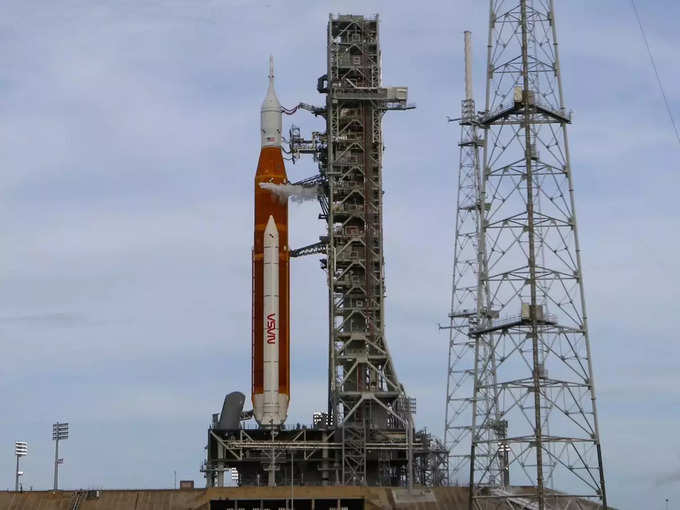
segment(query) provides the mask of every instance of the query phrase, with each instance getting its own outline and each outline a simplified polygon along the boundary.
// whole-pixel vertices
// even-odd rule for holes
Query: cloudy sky
[[[171,0],[5,0],[0,25],[0,489],[13,486],[15,439],[30,442],[24,487],[50,488],[53,450],[50,425],[59,419],[71,422],[71,437],[63,446],[63,487],[171,487],[174,475],[202,483],[199,472],[210,414],[219,410],[225,392],[249,389],[250,379],[250,251],[252,231],[252,181],[259,148],[259,107],[266,88],[266,62],[270,51],[276,58],[279,97],[284,105],[323,102],[314,85],[325,68],[325,28],[329,12],[381,14],[385,85],[407,85],[415,111],[390,113],[385,120],[385,244],[387,288],[387,336],[401,381],[418,401],[417,425],[442,434],[447,338],[435,326],[445,320],[449,304],[458,130],[445,119],[457,115],[462,94],[462,30],[473,30],[479,100],[489,4],[480,0],[395,1]],[[680,506],[680,346],[673,325],[678,316],[678,196],[680,147],[675,139],[629,3],[621,0],[557,2],[566,100],[576,114],[570,131],[609,501],[621,509],[662,508],[665,496]],[[292,261],[292,422],[310,422],[313,411],[323,409],[326,393],[326,289],[317,257]],[[649,0],[639,6],[674,113],[680,119],[680,71],[677,60],[679,3],[669,0]],[[322,231],[316,204],[292,205],[291,246],[315,242]],[[307,132],[322,129],[322,122],[303,112],[291,119]],[[316,173],[312,161],[289,167],[291,181]]]

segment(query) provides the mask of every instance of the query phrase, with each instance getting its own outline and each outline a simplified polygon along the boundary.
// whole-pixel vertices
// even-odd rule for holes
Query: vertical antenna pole
[[[470,100],[474,99],[473,94],[472,71],[472,63],[471,40],[471,31],[464,31],[465,49],[465,83],[466,99]]]
[[[474,476],[475,455],[488,456],[483,450],[488,449],[491,442],[485,442],[482,448],[474,448],[480,433],[487,439],[492,430],[488,423],[478,423],[477,417],[495,407],[490,390],[493,384],[494,363],[481,364],[480,360],[485,361],[491,357],[487,352],[491,345],[480,344],[480,339],[472,333],[482,326],[485,295],[481,284],[486,250],[485,240],[481,235],[483,211],[481,193],[480,151],[483,145],[479,133],[479,118],[474,101],[471,32],[465,31],[464,36],[465,84],[465,97],[461,103],[458,180],[458,192],[455,225],[451,306],[449,317],[449,348],[444,441],[449,454],[449,483],[456,483],[464,480],[466,468],[471,481]]]

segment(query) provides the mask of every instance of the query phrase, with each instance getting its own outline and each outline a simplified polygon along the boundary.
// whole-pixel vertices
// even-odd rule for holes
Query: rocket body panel
[[[265,424],[281,424],[285,418],[280,415],[279,402],[279,324],[280,320],[279,313],[279,236],[273,216],[270,215],[264,232],[263,249],[263,351],[263,411],[261,421]]]
[[[260,425],[279,425],[285,421],[290,394],[289,332],[289,282],[288,213],[287,200],[282,203],[278,197],[269,191],[260,187],[260,183],[281,184],[287,182],[281,151],[278,147],[263,147],[255,180],[255,224],[253,258],[253,371],[252,388],[254,415]],[[278,405],[278,411],[269,411],[274,404]]]
[[[276,427],[285,422],[290,395],[289,319],[289,262],[288,233],[288,200],[282,200],[268,190],[260,187],[262,183],[281,184],[288,183],[281,150],[281,108],[273,88],[273,68],[270,67],[269,88],[261,110],[261,127],[262,145],[255,178],[254,193],[255,197],[254,218],[252,338],[252,397],[254,416],[260,425]]]

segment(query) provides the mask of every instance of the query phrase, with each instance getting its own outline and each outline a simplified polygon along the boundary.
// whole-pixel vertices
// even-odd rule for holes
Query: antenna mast
[[[451,306],[448,326],[443,329],[449,329],[449,349],[444,436],[446,448],[449,452],[449,484],[464,484],[469,477],[470,446],[472,423],[473,374],[475,350],[475,340],[469,333],[479,325],[480,296],[479,292],[480,266],[484,261],[483,252],[485,243],[480,243],[481,212],[480,191],[480,149],[484,143],[479,134],[480,128],[473,95],[471,33],[467,30],[464,34],[465,44],[465,98],[461,104],[458,185]]]

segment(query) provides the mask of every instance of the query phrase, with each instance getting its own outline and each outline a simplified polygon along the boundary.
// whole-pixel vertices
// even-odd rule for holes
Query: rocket
[[[269,85],[261,110],[261,149],[255,177],[254,202],[254,244],[252,256],[252,393],[253,413],[256,420],[262,427],[275,428],[285,422],[290,396],[289,346],[289,279],[288,208],[287,199],[282,200],[268,189],[262,189],[261,183],[286,184],[287,178],[281,147],[282,110],[274,89],[273,60],[270,56],[269,69]]]

